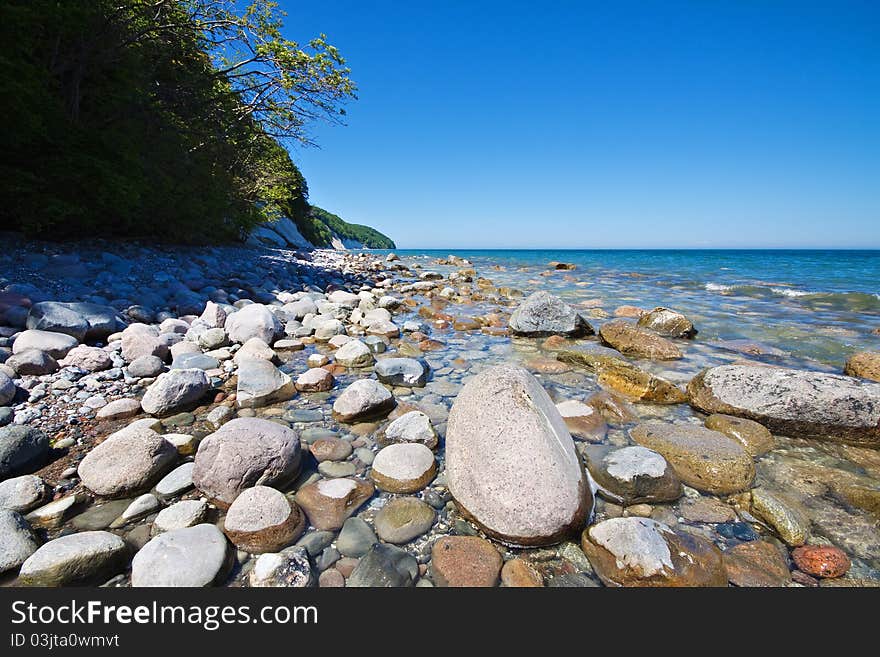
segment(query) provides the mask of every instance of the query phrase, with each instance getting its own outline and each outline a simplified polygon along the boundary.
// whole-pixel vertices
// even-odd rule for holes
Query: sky
[[[291,150],[308,181],[312,203],[388,234],[402,248],[880,248],[880,2],[728,0],[582,2],[495,0],[282,2],[287,38],[304,42],[323,31],[345,56],[360,97],[348,106],[347,126],[316,126],[311,130],[321,148]]]

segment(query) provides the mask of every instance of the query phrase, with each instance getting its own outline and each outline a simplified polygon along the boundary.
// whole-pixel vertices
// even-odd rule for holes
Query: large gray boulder
[[[147,490],[168,471],[177,459],[177,451],[173,444],[147,426],[148,422],[138,421],[113,434],[90,451],[80,463],[78,473],[84,486],[98,495],[110,497],[119,497]]]
[[[230,572],[234,558],[232,546],[220,530],[213,524],[199,524],[192,527],[171,530],[160,534],[148,542],[135,556],[132,563],[131,584],[135,587],[205,587],[222,583]]]
[[[0,482],[0,509],[7,509],[22,513],[29,511],[41,504],[47,496],[48,489],[45,483],[38,475],[23,475]]]
[[[592,486],[578,458],[573,441],[559,412],[538,381],[524,369],[508,365],[501,365],[485,370],[470,380],[460,392],[449,414],[446,438],[446,476],[449,490],[463,512],[492,536],[510,545],[545,545],[557,542],[584,525],[592,506]]]
[[[57,360],[63,359],[68,353],[79,344],[76,338],[62,333],[30,329],[22,332],[16,337],[13,346],[13,354],[18,354],[29,349],[36,349],[47,353]]]
[[[544,291],[534,293],[528,297],[518,306],[510,317],[509,324],[512,334],[530,337],[544,337],[552,335],[575,337],[592,334],[594,330],[587,321],[570,306],[556,296]]]
[[[692,380],[687,388],[692,407],[707,413],[723,413],[753,420],[767,427],[771,432],[801,438],[812,438],[875,447],[880,446],[880,383],[833,374],[772,367],[741,365],[726,365],[705,370]]]
[[[239,408],[255,408],[265,406],[274,402],[288,400],[296,394],[296,385],[290,376],[280,370],[268,360],[257,358],[245,358],[238,363],[236,397],[236,403]]]
[[[10,377],[4,372],[0,371],[0,406],[6,406],[14,399],[16,392],[16,386]]]
[[[228,507],[244,489],[258,485],[282,488],[292,482],[299,473],[301,462],[301,450],[299,436],[293,429],[271,421],[255,418],[238,418],[230,421],[201,441],[197,452],[192,476],[195,486],[220,506]]]
[[[42,467],[48,459],[49,443],[47,436],[38,429],[24,425],[0,427],[0,480],[14,475],[28,474]]]
[[[50,301],[33,304],[27,318],[27,328],[62,333],[72,336],[81,342],[87,340],[103,340],[120,328],[123,324],[114,308],[97,304],[81,302],[69,303]]]
[[[175,369],[160,375],[148,388],[141,402],[141,406],[146,413],[157,416],[165,416],[195,405],[205,394],[210,388],[210,382],[204,371],[199,369]]]
[[[93,585],[101,584],[124,569],[128,558],[128,548],[121,538],[107,531],[87,531],[59,537],[43,545],[24,562],[19,573],[19,579],[23,584],[37,586]]]
[[[254,337],[260,338],[265,343],[271,345],[276,335],[283,332],[283,327],[266,305],[258,304],[249,304],[227,317],[225,323],[225,328],[230,340],[239,343],[244,343]]]
[[[16,511],[0,508],[0,573],[17,568],[38,549],[39,543],[28,522]]]

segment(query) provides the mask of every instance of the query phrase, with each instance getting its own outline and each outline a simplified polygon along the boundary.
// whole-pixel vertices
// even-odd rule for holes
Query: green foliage
[[[341,238],[358,241],[368,248],[383,249],[396,249],[394,242],[385,235],[370,227],[362,225],[348,223],[336,215],[313,205],[311,211],[311,217],[325,226]],[[321,246],[329,246],[333,235],[328,235],[325,242],[315,244]]]
[[[0,5],[0,31],[5,47],[0,53],[0,112],[4,118],[0,139],[0,224],[55,239],[99,235],[190,242],[212,242],[237,239],[261,222],[286,215],[299,222],[310,213],[306,182],[278,140],[311,144],[306,128],[315,119],[339,121],[345,99],[354,98],[354,88],[339,52],[321,37],[305,47],[281,37],[281,15],[272,1],[254,0],[239,10],[232,0],[91,0],[82,3],[53,0],[5,0]]]

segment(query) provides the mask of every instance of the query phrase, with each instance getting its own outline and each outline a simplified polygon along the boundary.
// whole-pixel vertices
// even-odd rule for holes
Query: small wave
[[[771,287],[770,290],[774,293],[783,296],[793,298],[821,294],[823,293],[808,291],[798,290],[789,288]]]
[[[861,292],[828,292],[796,289],[789,287],[770,286],[751,283],[745,284],[724,284],[709,282],[704,285],[705,290],[727,296],[744,296],[763,299],[784,298],[797,301],[815,309],[829,309],[859,312],[880,313],[880,294]]]

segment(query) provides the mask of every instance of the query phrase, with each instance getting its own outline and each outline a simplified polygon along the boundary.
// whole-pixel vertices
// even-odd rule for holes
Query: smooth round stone
[[[120,517],[122,524],[142,518],[157,510],[161,506],[157,496],[147,493],[135,499],[123,512]]]
[[[11,368],[20,376],[39,376],[56,372],[59,368],[58,362],[47,353],[36,349],[29,349],[9,357],[4,364]]]
[[[348,441],[333,437],[316,439],[310,446],[310,450],[317,461],[321,462],[326,461],[340,461],[349,457],[353,451],[351,443]]]
[[[302,392],[324,392],[332,389],[334,382],[334,378],[330,372],[320,367],[313,367],[297,377],[295,384],[296,390]]]
[[[350,517],[344,523],[336,541],[336,547],[341,554],[347,557],[360,557],[366,554],[377,541],[377,538],[371,527],[362,519],[358,517]]]
[[[810,522],[805,511],[800,505],[780,494],[774,493],[764,488],[760,487],[751,491],[751,510],[753,514],[768,524],[788,546],[802,546],[810,536]]]
[[[513,588],[523,588],[544,587],[543,577],[536,568],[526,561],[518,558],[505,562],[501,572],[501,582],[504,587]]]
[[[59,586],[100,584],[124,569],[128,555],[128,549],[124,541],[114,534],[104,531],[87,531],[67,535],[57,538],[43,545],[22,564],[19,574],[19,581],[24,584],[34,586]]]
[[[248,577],[249,584],[253,587],[271,587],[300,588],[312,586],[314,580],[314,576],[308,552],[303,548],[294,546],[277,553],[266,553],[259,556]]]
[[[228,509],[224,523],[224,531],[231,541],[240,549],[253,553],[275,552],[295,541],[305,531],[305,518],[298,507],[289,501],[285,495],[275,489],[264,486],[256,486],[245,490],[239,495]]]
[[[34,527],[53,528],[57,528],[88,499],[84,494],[76,493],[66,496],[35,509],[26,516],[26,520]]]
[[[140,403],[137,399],[129,398],[125,398],[112,401],[98,411],[96,415],[97,419],[114,420],[131,418],[137,415],[141,412],[141,407]]]
[[[734,522],[737,517],[733,509],[729,506],[719,501],[712,498],[701,497],[696,499],[684,499],[679,506],[679,514],[687,520],[691,522],[712,523],[723,523]]]
[[[361,379],[352,383],[342,392],[333,405],[333,417],[341,422],[350,423],[375,418],[387,414],[395,407],[396,402],[392,394],[381,384],[377,381],[372,379]]]
[[[338,530],[349,517],[368,499],[373,495],[374,488],[371,483],[359,479],[349,478],[335,478],[322,480],[304,486],[297,491],[294,499],[305,511],[312,526],[320,530]]]
[[[762,455],[773,449],[776,444],[770,431],[760,424],[751,420],[722,414],[712,414],[705,421],[706,428],[720,432],[740,443],[753,457]]]
[[[111,357],[104,349],[82,345],[79,345],[68,352],[64,359],[58,362],[60,367],[77,367],[92,372],[104,371],[109,369],[113,366]]]
[[[113,434],[90,451],[80,463],[77,471],[84,486],[98,495],[109,497],[119,497],[148,490],[171,466],[177,458],[177,450],[163,437],[141,422],[136,422]]]
[[[41,478],[35,475],[23,475],[0,482],[0,509],[6,509],[20,513],[24,513],[40,505],[47,496],[47,486]]]
[[[326,355],[318,353],[309,355],[307,359],[307,364],[309,368],[320,368],[329,363],[330,359]]]
[[[77,514],[72,520],[70,524],[74,528],[81,531],[88,530],[101,530],[113,526],[115,521],[120,518],[121,514],[130,506],[133,500],[129,499],[122,499],[120,500],[112,500],[102,504],[91,506],[81,513]]]
[[[727,577],[720,551],[711,543],[683,531],[676,530],[651,519],[634,517],[605,519],[583,531],[581,545],[596,573],[607,586],[665,587],[684,586],[727,586]]]
[[[204,587],[222,583],[231,569],[234,557],[231,545],[223,534],[216,526],[209,524],[200,524],[191,527],[164,532],[149,541],[135,556],[132,562],[131,583],[133,587]]]
[[[851,566],[851,562],[847,555],[840,549],[832,546],[805,545],[792,550],[792,557],[799,570],[813,576],[823,578],[832,578],[844,576]]]
[[[670,309],[662,307],[658,307],[647,313],[640,315],[637,322],[639,326],[647,328],[663,336],[677,338],[692,338],[698,333],[693,324],[685,315]]]
[[[169,498],[181,494],[194,486],[192,476],[194,466],[194,462],[189,462],[181,465],[176,468],[163,477],[156,485],[155,490],[158,495],[164,498]]]
[[[785,560],[777,546],[765,541],[753,541],[736,545],[723,553],[723,560],[728,579],[734,585],[740,587],[780,587],[788,585],[791,581],[791,575]]]
[[[368,466],[372,464],[375,458],[375,454],[368,448],[364,447],[359,447],[354,451],[355,457],[363,463]]]
[[[336,363],[344,367],[357,368],[366,367],[372,364],[374,360],[373,356],[368,347],[362,342],[358,340],[350,340],[343,345],[335,352],[334,357]]]
[[[174,358],[171,365],[171,369],[190,369],[211,370],[219,368],[220,364],[218,360],[206,354],[195,353],[183,354]]]
[[[322,553],[325,548],[332,544],[335,536],[334,532],[330,531],[323,531],[320,530],[307,533],[296,543],[296,546],[304,548],[307,552],[309,556],[314,557]]]
[[[384,353],[387,349],[388,344],[383,338],[377,335],[368,335],[364,337],[363,341],[368,347],[373,354],[377,354]]]
[[[295,395],[296,391],[295,384],[290,376],[280,370],[271,361],[255,358],[247,358],[238,362],[236,396],[236,403],[239,408],[259,408],[275,402],[287,401]]]
[[[340,588],[345,586],[345,578],[339,571],[334,568],[329,568],[320,574],[318,583],[320,588]]]
[[[159,417],[168,416],[198,402],[210,388],[210,383],[204,371],[196,369],[186,369],[184,370],[172,370],[162,374],[148,388],[141,402],[144,412]]]
[[[434,543],[431,555],[431,566],[434,582],[441,587],[493,587],[498,585],[502,564],[502,557],[489,541],[475,536],[444,536]]]
[[[18,512],[8,509],[0,509],[0,573],[17,568],[27,560],[40,547],[36,536],[28,523]]]
[[[228,344],[229,340],[225,330],[222,328],[215,327],[205,331],[198,336],[198,345],[207,350],[212,350],[220,348]]]
[[[146,378],[155,377],[162,373],[165,369],[163,360],[157,356],[149,355],[144,355],[135,359],[128,365],[127,369],[130,376],[138,378]]]
[[[318,472],[329,479],[353,476],[356,472],[356,468],[355,464],[349,461],[341,461],[337,462],[331,461],[324,461],[319,464],[318,468]]]
[[[746,490],[754,483],[755,469],[752,457],[738,442],[716,431],[689,424],[671,424],[660,422],[650,422],[636,426],[629,434],[636,443],[662,454],[670,464],[683,482],[701,491],[717,495],[728,495]]]
[[[592,442],[601,442],[607,433],[607,426],[604,419],[597,409],[593,406],[577,400],[568,400],[555,405],[572,436]]]
[[[377,542],[360,560],[347,581],[347,587],[412,587],[419,574],[419,565],[416,559],[404,550],[395,546]]]
[[[391,422],[385,429],[382,443],[421,443],[430,449],[435,449],[438,444],[438,437],[429,417],[425,413],[418,411],[410,411]]]
[[[673,360],[682,358],[683,354],[676,344],[653,331],[623,320],[616,320],[603,324],[599,330],[599,336],[603,342],[626,356],[656,360]]]
[[[206,500],[182,500],[160,511],[153,522],[152,533],[157,534],[162,532],[191,527],[203,522],[207,516],[209,508]]]
[[[30,349],[35,349],[47,353],[53,358],[59,360],[64,358],[70,351],[78,346],[79,342],[76,338],[62,333],[38,330],[26,330],[18,334],[12,346],[12,354],[19,354]]]
[[[645,502],[663,502],[676,500],[681,496],[682,486],[678,476],[663,456],[655,451],[639,446],[631,446],[620,448],[611,448],[599,445],[586,447],[583,452],[588,470],[600,488],[600,492],[615,502],[630,505]]]
[[[234,363],[239,364],[243,361],[249,359],[263,360],[274,363],[277,359],[277,355],[273,349],[265,342],[258,338],[251,338],[236,352],[233,359]]]
[[[378,536],[385,542],[399,545],[407,543],[429,531],[435,520],[435,512],[431,507],[420,500],[412,497],[402,497],[393,499],[384,505],[382,509],[376,514],[374,522]]]
[[[420,490],[429,484],[436,474],[436,464],[433,453],[426,446],[416,443],[401,443],[387,446],[380,450],[376,455],[371,467],[371,477],[379,488],[388,492],[397,493],[412,493]]]
[[[281,352],[290,352],[303,350],[306,347],[302,341],[295,339],[283,339],[276,341],[273,345],[273,350]]]
[[[13,425],[13,426],[0,427],[0,480],[15,475],[28,474],[43,466],[48,459],[49,443],[47,436],[37,428],[26,426]]]
[[[424,364],[414,358],[382,358],[376,362],[375,372],[379,380],[388,385],[410,387],[422,387],[426,385],[428,369]]]

